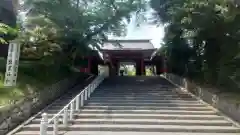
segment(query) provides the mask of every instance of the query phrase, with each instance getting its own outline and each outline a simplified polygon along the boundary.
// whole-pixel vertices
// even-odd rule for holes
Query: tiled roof
[[[146,50],[155,49],[153,45],[150,41],[151,40],[109,40],[105,42],[102,48],[104,50]]]

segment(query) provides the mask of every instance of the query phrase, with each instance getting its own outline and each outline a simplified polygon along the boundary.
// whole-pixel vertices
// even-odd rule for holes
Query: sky
[[[139,28],[135,26],[133,22],[132,22],[128,25],[127,30],[127,36],[124,38],[129,39],[150,39],[155,48],[159,48],[160,47],[160,43],[162,43],[162,40],[164,36],[164,31],[163,26],[160,25],[159,28],[157,25],[145,24],[141,25]]]
[[[164,36],[164,27],[161,25],[157,26],[157,24],[150,24],[149,21],[141,23],[140,26],[141,27],[136,27],[136,17],[133,15],[130,22],[127,26],[127,32],[126,37],[111,37],[109,38],[116,39],[150,39],[155,48],[159,48],[161,46],[162,40]],[[150,11],[148,11],[147,16],[147,18],[151,18],[152,12]]]

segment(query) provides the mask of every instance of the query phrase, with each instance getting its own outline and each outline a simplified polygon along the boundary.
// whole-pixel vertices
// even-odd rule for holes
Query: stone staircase
[[[105,80],[97,89],[95,93],[93,93],[89,101],[80,112],[75,112],[75,120],[71,122],[71,125],[67,130],[60,126],[59,129],[62,130],[61,134],[68,135],[120,135],[124,134],[129,135],[157,135],[161,134],[166,135],[240,135],[240,128],[230,120],[219,113],[212,110],[210,106],[208,106],[193,98],[189,95],[179,90],[163,78],[157,77],[114,77]],[[40,121],[41,117],[39,115],[28,124],[24,125],[21,129],[16,132],[15,135],[35,135],[39,134]],[[51,105],[46,111],[49,115],[49,117],[59,111],[71,98],[71,96],[66,96]],[[48,130],[48,135],[52,134],[52,126]]]

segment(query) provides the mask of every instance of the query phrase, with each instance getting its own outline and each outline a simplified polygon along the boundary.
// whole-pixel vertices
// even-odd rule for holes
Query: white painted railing
[[[79,111],[80,107],[82,107],[86,101],[99,85],[108,75],[108,68],[106,67],[102,73],[95,79],[94,79],[92,83],[91,83],[68,103],[66,106],[64,106],[62,110],[61,110],[51,118],[49,119],[48,120],[48,115],[47,113],[43,113],[40,125],[40,135],[47,135],[48,128],[51,124],[53,127],[53,135],[58,135],[59,129],[58,131],[60,123],[66,128],[69,126],[69,121],[72,121],[74,118],[74,112]],[[60,121],[59,117],[62,117],[62,122]]]

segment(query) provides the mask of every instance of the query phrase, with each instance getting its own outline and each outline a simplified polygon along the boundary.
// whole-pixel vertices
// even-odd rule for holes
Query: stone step
[[[177,120],[171,119],[166,120],[162,119],[96,119],[92,118],[94,119],[84,118],[86,119],[74,119],[76,120],[69,122],[71,123],[80,125],[87,124],[126,124],[124,125],[129,124],[148,125],[186,125],[190,126],[194,125],[197,126],[233,126],[233,124],[225,120],[210,120],[212,121],[206,120],[181,120],[175,119]],[[31,124],[39,124],[41,120],[42,119],[36,119],[32,121]],[[59,119],[59,123],[62,123],[62,119],[63,118]]]
[[[77,124],[127,124],[152,125],[188,125],[190,126],[195,125],[212,126],[233,126],[233,124],[227,121],[223,120],[211,120],[213,121],[205,120],[171,120],[157,119],[159,120],[153,119],[117,119],[82,119],[78,119],[72,123]]]
[[[121,94],[119,95],[125,94],[129,94],[133,93],[138,94],[175,94],[179,93],[179,91],[170,90],[166,91],[160,91],[162,90],[154,91],[148,91],[144,90],[144,91],[135,90],[127,91],[128,90],[124,91],[114,91],[116,92],[112,91],[106,91],[101,90],[97,91],[93,94]],[[181,93],[185,94],[187,93],[180,92]]]
[[[152,81],[150,86],[149,82],[147,85],[145,82],[145,84],[142,82],[134,82],[125,80],[125,82],[119,82],[123,80],[119,80],[116,82],[117,81],[109,82],[105,82],[105,85],[102,85],[102,87],[107,88],[114,88],[118,86],[122,86],[123,88],[136,87],[142,88],[139,86],[143,86],[147,87],[148,86],[152,88],[161,87],[174,87],[172,88],[176,87],[172,85],[168,83],[169,84],[160,85],[158,85],[163,83],[161,82],[159,83],[158,81],[157,83],[155,82],[153,83]]]
[[[108,107],[115,106],[122,106],[129,107],[127,106],[143,107],[206,107],[206,105],[202,104],[195,104],[179,103],[148,103],[150,104],[146,103],[94,103],[90,102],[86,104],[89,106],[110,106]]]
[[[188,104],[190,105],[184,104],[169,104],[155,105],[151,104],[147,105],[143,105],[139,104],[138,105],[134,104],[100,104],[102,103],[96,104],[92,104],[90,103],[85,107],[96,108],[94,107],[99,108],[123,108],[123,107],[127,109],[131,108],[144,109],[142,108],[148,109],[152,109],[156,108],[154,109],[165,108],[177,108],[175,109],[187,108],[187,110],[192,110],[200,108],[205,109],[203,108],[208,106],[202,105],[194,105]],[[58,106],[56,105],[49,108],[54,110],[58,109],[56,110],[60,109],[59,110],[65,106]]]
[[[123,90],[121,89],[130,90],[157,90],[170,89],[174,89],[174,88],[176,89],[177,87],[172,87],[168,85],[164,86],[156,85],[153,84],[153,85],[146,86],[132,85],[131,86],[127,85],[128,86],[124,85],[120,85],[121,86],[119,87],[116,86],[120,86],[118,85],[112,86],[102,85],[96,89],[107,90],[114,90],[112,91],[119,90]]]
[[[86,116],[90,117],[88,118],[96,116],[97,117],[122,117],[126,116],[126,118],[129,117],[133,116],[133,118],[136,117],[145,117],[154,118],[156,117],[161,118],[165,119],[164,118],[168,119],[173,118],[177,118],[182,119],[182,117],[189,118],[189,119],[194,118],[196,119],[204,117],[209,117],[209,119],[213,119],[222,118],[217,115],[218,114],[212,113],[205,113],[207,114],[201,113],[188,113],[184,112],[180,113],[172,113],[164,112],[160,113],[154,112],[149,113],[139,112],[138,113],[134,112],[120,112],[122,113],[117,112],[113,112],[110,110],[107,111],[97,112],[88,111],[74,112],[73,116],[75,117],[73,118],[82,117],[88,117]],[[52,118],[56,113],[48,113],[48,118]],[[37,118],[41,118],[43,116],[39,115],[35,117]],[[59,116],[61,117],[64,115],[62,114]],[[202,118],[204,119],[206,118]]]
[[[189,95],[180,95],[176,94],[176,95],[173,94],[169,95],[171,94],[167,95],[161,94],[157,95],[153,95],[147,94],[142,95],[132,94],[118,95],[114,94],[116,95],[110,94],[102,94],[96,95],[98,94],[93,94],[92,97],[102,97],[115,98],[130,97],[147,98],[145,97],[152,98],[180,98],[178,97],[183,98],[193,98]]]
[[[186,119],[195,120],[224,120],[224,118],[220,116],[216,115],[186,115],[168,114],[111,114],[105,113],[99,114],[95,114],[81,113],[77,115],[77,118],[81,119],[82,118],[96,118],[109,119],[107,118],[115,119],[119,118],[128,119],[177,119],[182,120]]]
[[[239,135],[239,133],[199,133],[195,132],[193,133],[187,132],[189,133],[183,132],[135,132],[127,131],[123,132],[119,131],[98,131],[96,134],[96,131],[80,131],[82,132],[76,131],[70,131],[66,132],[62,131],[64,132],[59,132],[60,135],[92,135],[124,135],[122,134],[129,135],[161,135]],[[17,135],[38,135],[41,133],[38,131],[22,131],[16,134]],[[50,131],[46,134],[49,135],[53,135],[53,133],[54,132]]]
[[[213,111],[209,110],[211,111],[195,111],[179,110],[174,110],[168,111],[170,110],[146,110],[148,109],[144,110],[143,109],[141,110],[116,110],[100,109],[83,109],[79,112],[82,113],[94,114],[99,113],[114,113],[123,114],[121,113],[126,114],[126,113],[129,114],[171,114],[188,115],[216,115],[217,113]],[[56,111],[51,112],[53,113]]]
[[[133,100],[103,100],[105,101],[97,100],[91,100],[91,99],[86,102],[86,103],[91,104],[104,104],[102,105],[109,104],[125,104],[146,105],[163,105],[167,104],[172,105],[172,104],[176,105],[180,104],[183,105],[197,105],[195,106],[204,105],[199,102],[195,101],[187,101],[175,100],[177,101],[171,100],[161,100],[149,101]],[[52,104],[52,106],[60,106],[58,105],[63,106],[67,104],[68,103],[64,104],[60,102],[55,102],[57,103]]]
[[[114,100],[112,99],[119,100],[150,100],[148,99],[157,100],[176,100],[191,101],[195,101],[197,100],[191,97],[186,97],[188,98],[184,97],[163,97],[165,96],[161,97],[152,97],[150,96],[146,97],[148,96],[144,97],[139,97],[135,96],[137,97],[132,96],[118,97],[104,97],[104,95],[103,96],[99,96],[99,97],[96,96],[92,96],[91,99],[98,100],[103,100],[101,99],[106,100]]]
[[[85,124],[81,125],[75,124],[76,125],[72,125],[68,128],[67,129],[68,131],[102,131],[120,131],[124,132],[128,131],[141,132],[188,132],[195,133],[193,132],[208,133],[240,133],[240,129],[233,126],[194,126],[196,125],[191,126],[173,125],[149,125],[129,124],[125,124],[127,125],[119,124]],[[23,129],[23,131],[38,131],[39,129],[39,124],[29,124],[31,125],[26,125]],[[63,130],[67,128],[65,128],[63,125],[59,125],[59,130]],[[48,130],[48,131],[52,131],[53,129],[52,125],[49,125]]]
[[[84,106],[84,109],[101,109],[116,110],[130,110],[128,109],[135,110],[140,110],[144,109],[157,110],[170,110],[168,111],[175,110],[181,110],[196,111],[205,111],[209,110],[207,111],[211,110],[211,108],[205,107],[187,107],[183,106],[171,107],[167,107],[169,106],[165,107],[161,106],[162,107],[156,106],[158,107],[154,106],[156,107],[142,106]]]
[[[88,102],[87,105],[92,106],[100,106],[98,105],[103,106],[101,105],[106,106],[154,106],[152,107],[156,106],[160,107],[161,106],[165,106],[172,107],[176,106],[176,107],[180,106],[193,107],[206,107],[206,105],[198,103],[198,104],[181,103],[169,103],[171,102],[167,103],[120,103],[122,102],[116,103],[117,102],[113,103],[110,102],[108,103],[99,102],[101,103],[93,102]]]
[[[98,88],[97,90],[96,88],[96,92],[99,93],[107,93],[120,94],[132,92],[137,93],[172,93],[179,92],[179,90],[177,89],[154,89],[150,90],[152,89],[146,89],[148,88],[144,89],[140,90],[142,89],[117,89],[113,88],[112,90],[107,90]]]
[[[112,99],[106,100],[102,99],[104,100],[99,100],[90,98],[88,101],[89,102],[105,103],[116,103],[114,102],[121,103],[185,103],[192,104],[196,104],[200,103],[200,102],[196,100],[194,101],[177,100],[159,100],[161,99],[157,100],[158,99],[154,100],[150,100],[152,99],[146,100],[140,100],[128,99],[122,100]]]
[[[130,91],[137,91],[135,92],[142,91],[149,92],[149,91],[153,92],[164,91],[171,91],[178,90],[178,88],[162,87],[157,88],[146,86],[148,87],[141,86],[143,87],[126,87],[122,86],[122,87],[117,88],[119,87],[106,88],[108,87],[99,87],[95,90],[102,91],[108,91],[115,92]]]
[[[95,89],[99,91],[96,91],[96,93],[111,93],[120,94],[132,92],[137,93],[169,93],[184,92],[179,89],[148,89],[150,88],[142,89],[142,90],[138,88],[138,89],[131,88],[131,89],[118,88],[114,88],[111,90],[101,89]]]
[[[134,116],[141,115],[151,115],[150,117],[157,115],[158,116],[159,114],[164,115],[173,116],[177,115],[186,116],[192,116],[196,115],[197,116],[201,115],[202,117],[205,116],[217,116],[217,113],[216,113],[212,111],[178,111],[160,110],[156,111],[144,110],[137,111],[139,110],[133,111],[135,110],[93,110],[85,109],[78,112],[75,111],[73,115],[75,117],[73,118],[82,117],[81,113],[82,114],[99,115],[122,115],[120,114],[127,115],[132,115],[137,114]],[[51,111],[53,112],[48,112],[48,118],[52,118],[56,113],[56,111]],[[43,116],[40,115],[36,116],[36,119],[41,119],[41,117]],[[62,118],[63,114],[62,115],[61,113],[60,118]]]
[[[169,97],[184,96],[189,96],[188,94],[184,94],[170,93],[164,93],[166,94],[162,93],[125,93],[119,94],[113,93],[115,94],[111,93],[95,93],[91,95],[94,96],[100,96],[100,97],[104,95],[106,97],[115,97],[130,96],[137,96],[141,97],[150,96],[157,97],[155,96],[161,97],[165,96],[167,97],[171,96]]]
[[[123,110],[119,109],[93,109],[95,108],[91,109],[92,108],[88,109],[84,109],[84,106],[83,108],[79,108],[81,109],[77,112],[75,113],[80,113],[84,112],[89,113],[101,113],[105,112],[118,113],[139,113],[156,114],[156,113],[159,114],[159,113],[162,114],[193,114],[218,114],[218,113],[211,110],[201,110],[197,111],[187,110],[177,110],[161,109],[157,110],[145,109],[133,109],[135,110],[127,109],[121,109]],[[50,110],[44,111],[49,114],[54,114],[60,111],[58,110],[54,110],[48,109]]]
[[[155,90],[167,88],[176,88],[178,87],[173,87],[168,85],[164,85],[164,86],[152,84],[153,85],[147,85],[149,86],[145,85],[141,85],[141,87],[139,84],[135,84],[131,85],[132,84],[128,85],[130,84],[124,85],[125,84],[118,85],[116,82],[115,85],[106,85],[106,82],[105,85],[99,85],[101,86],[97,88],[100,89],[109,90],[114,89],[112,90],[121,89],[125,89],[130,90],[134,88],[138,88],[137,91],[138,89],[141,90],[147,88],[149,89],[147,90],[153,90],[151,89]]]
[[[190,95],[186,94],[182,95],[184,94],[167,94],[169,95],[165,94],[167,95],[163,94],[152,95],[150,94],[140,94],[142,95],[138,94],[94,94],[91,96],[96,97],[104,97],[102,96],[107,97],[113,98],[117,97],[115,98],[122,97],[133,97],[144,98],[148,97],[148,98],[152,97],[155,98],[153,97],[157,98],[172,97],[179,97],[192,98]]]

